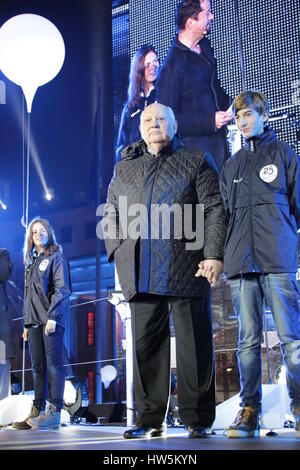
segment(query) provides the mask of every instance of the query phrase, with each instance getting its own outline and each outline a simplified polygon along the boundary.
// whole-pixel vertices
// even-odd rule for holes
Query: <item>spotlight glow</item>
[[[1,207],[3,210],[7,210],[7,207],[5,203],[0,199],[0,203]]]
[[[44,191],[45,189],[44,196],[45,201],[49,202],[53,200],[54,198],[54,190],[51,188],[46,187],[48,186],[44,186]]]
[[[44,195],[44,199],[46,193],[51,192],[48,187],[45,177],[40,158],[38,153],[37,146],[35,140],[35,136],[31,133],[30,143],[30,147],[31,159],[39,176],[43,189]],[[14,110],[17,121],[19,126],[20,132],[22,132],[23,125],[23,121],[22,110],[20,106],[19,100],[17,100],[17,95],[13,94],[11,98],[12,105]],[[26,145],[28,145],[28,136],[26,132],[24,136]],[[51,197],[54,198],[54,192]]]

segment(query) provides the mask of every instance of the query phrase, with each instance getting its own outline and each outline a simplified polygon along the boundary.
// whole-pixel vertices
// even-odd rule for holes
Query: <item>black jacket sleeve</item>
[[[12,271],[12,264],[10,260],[9,252],[5,249],[0,249],[0,344],[0,354],[0,365],[2,360],[12,359],[15,355],[15,344],[13,331],[13,327],[12,314],[6,290],[5,281],[7,281]]]
[[[59,321],[65,313],[67,308],[69,307],[69,297],[71,293],[70,276],[68,262],[61,253],[57,253],[54,258],[52,266],[51,291],[52,292],[49,300],[50,304],[47,314],[48,319]]]
[[[197,180],[197,190],[198,202],[204,205],[204,247],[203,249],[204,259],[214,259],[223,260],[225,239],[226,239],[227,223],[227,218],[223,206],[218,181],[218,175],[211,160],[212,160],[209,154],[205,154],[204,161],[199,170]]]
[[[293,151],[291,147],[288,147],[287,155],[286,170],[287,185],[288,195],[291,211],[295,217],[298,230],[300,227],[300,159],[298,155]]]
[[[0,280],[1,282],[5,282],[10,277],[13,267],[13,266],[10,259],[9,252],[5,249],[0,249]]]
[[[228,218],[229,218],[230,214],[228,196],[227,187],[225,171],[225,164],[221,170],[219,178],[219,186],[222,198],[225,211]]]
[[[122,112],[119,128],[116,149],[116,160],[119,161],[122,159],[121,154],[122,150],[128,145],[129,145],[128,124],[128,109],[127,105],[125,105]]]

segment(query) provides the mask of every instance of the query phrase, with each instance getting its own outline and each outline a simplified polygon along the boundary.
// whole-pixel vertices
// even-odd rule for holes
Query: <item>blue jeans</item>
[[[45,409],[46,399],[56,407],[59,412],[63,406],[63,399],[65,380],[65,375],[62,356],[63,352],[63,342],[64,328],[56,324],[55,333],[48,335],[44,334],[45,326],[28,327],[28,338],[33,370],[34,398],[33,404],[40,411]]]
[[[239,335],[237,356],[240,376],[240,388],[241,406],[251,406],[260,410],[261,406],[261,338],[263,326],[263,303],[264,297],[271,310],[279,337],[281,350],[286,368],[287,387],[291,401],[291,409],[300,408],[300,316],[298,302],[298,291],[295,273],[278,273],[280,274],[245,275],[241,278],[231,280],[231,291],[234,310],[239,322]]]

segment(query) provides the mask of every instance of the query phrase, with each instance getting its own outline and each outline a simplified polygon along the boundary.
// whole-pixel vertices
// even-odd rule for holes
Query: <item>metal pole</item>
[[[125,319],[126,346],[126,408],[127,426],[134,426],[134,395],[133,372],[133,340],[132,335],[131,312],[129,304],[122,300],[123,307],[122,312],[120,309],[119,312],[123,322]],[[116,291],[122,292],[118,274],[115,267],[115,287]],[[125,314],[123,313],[125,308]],[[123,300],[124,298],[122,294]]]
[[[100,166],[103,150],[103,117],[101,111],[101,77],[97,73],[96,78],[96,97],[97,101],[96,114],[96,126],[94,138],[95,140],[94,144],[95,146],[94,150],[97,160],[97,167],[96,189],[97,193],[96,200],[97,208],[100,203],[100,196],[101,186],[100,182],[102,177],[101,172],[101,164]],[[106,341],[106,309],[104,310],[101,302],[96,304],[97,320],[96,319],[97,330],[97,360],[101,360],[107,354]],[[102,275],[101,268],[101,241],[97,236],[96,245],[96,299],[101,297],[101,279]],[[95,392],[96,403],[102,403],[102,392],[101,369],[101,362],[97,366]]]
[[[126,316],[126,320],[125,324],[126,328],[126,397],[127,419],[127,426],[134,426],[134,400],[133,371],[133,345],[132,338],[131,315],[130,308],[128,305],[128,315]]]
[[[29,112],[27,113],[28,119],[27,142],[27,165],[26,184],[26,197],[25,216],[25,221],[26,231],[28,227],[29,203],[29,185],[30,167],[29,162],[30,164],[30,114]]]
[[[28,119],[27,130],[27,162],[26,167],[27,165],[26,178],[26,191],[25,214],[25,220],[22,222],[25,222],[25,227],[26,233],[28,228],[29,206],[29,188],[30,166],[30,114],[28,111],[27,115]],[[22,392],[20,393],[24,394],[25,392],[25,352],[26,354],[25,341],[23,337],[22,359]],[[25,278],[24,280],[24,288],[25,286]],[[24,218],[24,213],[23,216]]]

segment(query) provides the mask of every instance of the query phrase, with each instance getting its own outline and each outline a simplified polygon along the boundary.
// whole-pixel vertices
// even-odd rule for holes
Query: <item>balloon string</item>
[[[27,147],[27,165],[26,184],[26,206],[25,221],[26,231],[28,227],[28,223],[29,203],[29,177],[30,149],[30,114],[29,112],[27,113],[28,119],[28,128]]]
[[[24,105],[25,101],[24,94],[22,94],[22,118],[23,116],[22,123],[22,160],[23,166],[22,164],[23,176],[23,190],[22,195],[23,211],[22,209],[23,217],[23,224],[25,221],[25,107]]]

